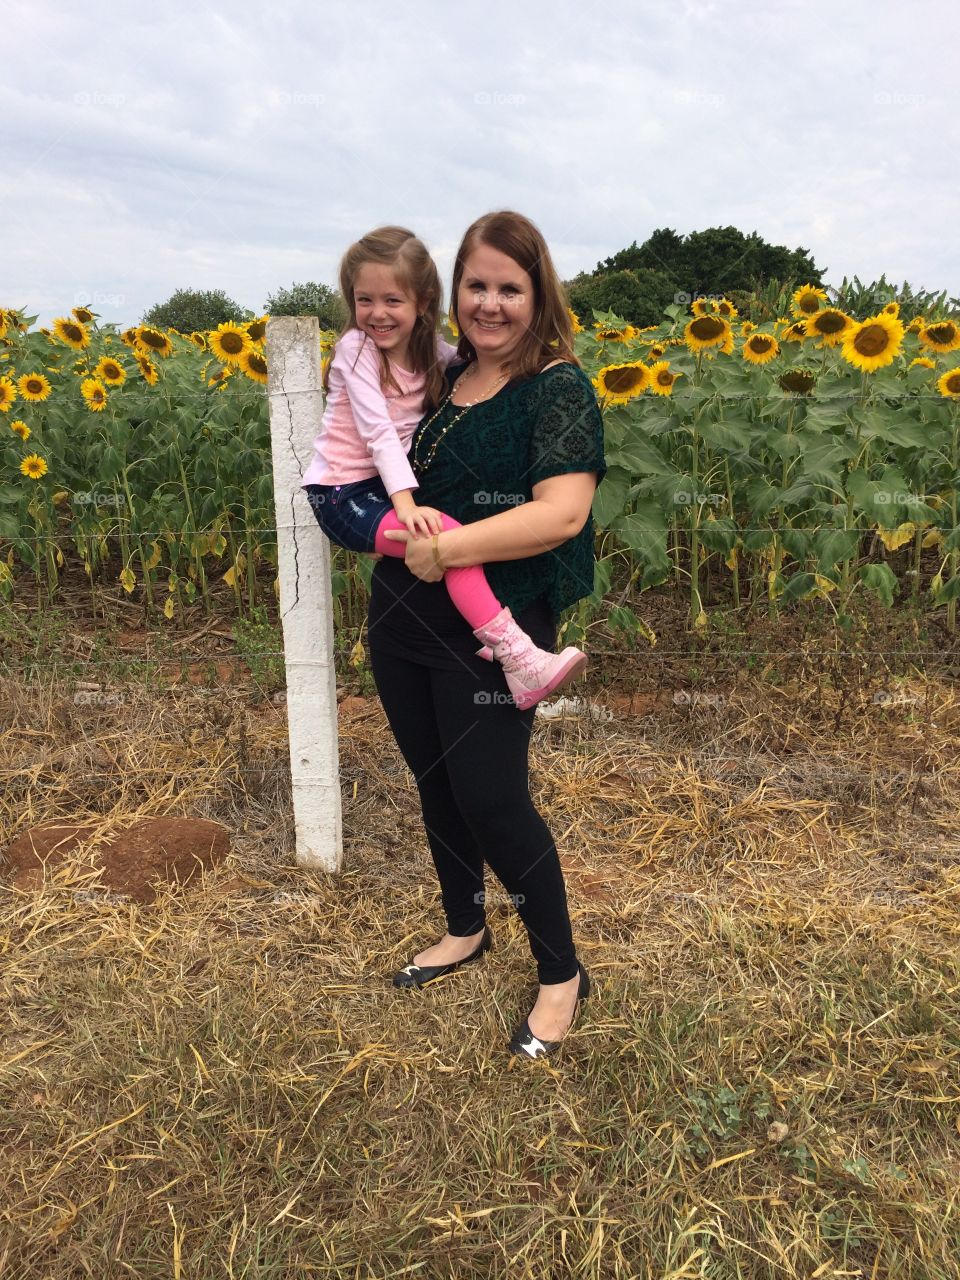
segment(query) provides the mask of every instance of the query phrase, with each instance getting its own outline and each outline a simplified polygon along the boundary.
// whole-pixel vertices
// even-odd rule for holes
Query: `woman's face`
[[[530,276],[515,260],[491,246],[480,243],[470,252],[465,261],[457,299],[457,311],[460,330],[479,354],[501,362],[509,358],[532,323],[535,310],[534,286]]]

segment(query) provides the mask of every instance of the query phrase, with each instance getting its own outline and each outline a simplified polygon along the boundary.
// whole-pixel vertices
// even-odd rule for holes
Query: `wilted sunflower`
[[[126,371],[114,360],[108,357],[102,357],[93,371],[93,376],[100,379],[109,386],[121,386],[126,378]]]
[[[48,469],[46,461],[40,456],[35,454],[31,454],[26,456],[21,462],[19,470],[24,476],[38,481],[42,476],[46,474]]]
[[[700,315],[688,322],[684,331],[684,340],[693,352],[705,350],[718,346],[722,349],[732,342],[733,337],[732,330],[726,321],[721,317],[713,315]]]
[[[88,309],[81,306],[72,308],[72,315],[79,321],[85,324],[92,323],[95,318],[94,314]]]
[[[0,376],[0,412],[8,413],[17,396],[17,389],[10,377]]]
[[[673,386],[678,377],[683,376],[682,372],[671,372],[668,361],[660,361],[650,366],[650,389],[655,395],[668,396],[672,394]]]
[[[829,300],[825,290],[805,283],[792,294],[791,309],[792,313],[797,316],[809,316],[819,310]]]
[[[218,359],[229,364],[238,365],[242,356],[253,348],[252,341],[242,326],[229,322],[220,324],[215,331],[210,331],[207,336],[208,347]]]
[[[106,389],[103,384],[98,378],[92,377],[82,380],[80,388],[81,394],[87,405],[87,408],[93,412],[101,412],[105,407],[108,399]]]
[[[190,340],[201,350],[206,350],[207,345],[205,336],[202,332],[194,331],[189,336]]]
[[[806,322],[806,336],[821,339],[820,346],[829,347],[839,345],[844,339],[847,333],[856,323],[850,316],[836,308],[827,307],[812,315]]]
[[[758,365],[766,364],[780,353],[779,343],[773,335],[758,332],[750,335],[743,344],[741,349],[743,357],[747,362]]]
[[[650,383],[651,371],[647,366],[639,362],[604,366],[598,373],[593,381],[595,387],[608,406],[621,405],[642,394]]]
[[[956,367],[944,373],[938,380],[937,385],[940,392],[943,396],[955,399],[960,399],[960,367]]]
[[[900,350],[905,328],[898,319],[881,313],[850,327],[843,336],[841,356],[855,367],[865,372],[873,372],[892,363]]]
[[[925,368],[934,369],[936,366],[934,361],[926,357],[917,357],[912,360],[909,367],[919,366]]]
[[[126,345],[136,350],[136,328],[131,327],[125,330],[120,333],[120,340]]]
[[[268,380],[266,358],[258,351],[250,351],[241,358],[240,367],[246,376],[259,383],[266,384]]]
[[[960,327],[953,320],[939,320],[926,325],[920,330],[919,335],[920,346],[938,353],[946,353],[960,347]]]
[[[89,335],[83,324],[70,318],[62,317],[54,320],[53,324],[55,336],[73,349],[81,350],[89,346]]]
[[[20,376],[17,384],[20,392],[24,399],[30,402],[41,402],[47,399],[51,393],[51,385],[44,375],[39,373],[31,373]]]
[[[138,354],[136,356],[137,363],[143,377],[149,386],[153,386],[157,384],[159,377],[158,371],[149,357]]]
[[[250,322],[245,326],[246,330],[252,341],[256,343],[262,342],[264,338],[269,315],[266,314]]]
[[[12,431],[19,435],[24,442],[31,435],[31,428],[22,420],[18,419],[9,424]]]
[[[142,354],[149,356],[158,355],[162,357],[168,357],[172,354],[174,349],[173,344],[167,334],[151,326],[141,325],[135,331],[136,346]]]
[[[816,381],[815,373],[811,369],[799,366],[780,374],[777,381],[783,390],[796,394],[808,395],[815,385]]]
[[[597,342],[624,342],[628,340],[628,333],[632,326],[627,325],[622,327],[610,326],[606,326],[599,322],[594,325],[595,331],[595,338]]]

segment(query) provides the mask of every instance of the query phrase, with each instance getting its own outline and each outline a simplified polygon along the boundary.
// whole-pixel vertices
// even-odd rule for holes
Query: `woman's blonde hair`
[[[512,258],[531,278],[534,288],[534,314],[532,322],[507,364],[509,378],[532,376],[552,361],[559,359],[580,366],[573,350],[573,334],[566,296],[553,264],[543,235],[531,221],[519,213],[503,210],[483,215],[469,227],[457,252],[453,273],[450,315],[460,331],[457,355],[467,360],[476,359],[476,352],[471,342],[464,336],[457,309],[458,296],[467,257],[479,244],[485,244]]]
[[[411,372],[425,375],[424,412],[429,412],[439,404],[445,382],[443,367],[437,358],[436,336],[442,301],[442,289],[438,271],[425,245],[409,229],[396,226],[386,226],[375,229],[348,247],[341,260],[339,272],[340,291],[348,311],[348,318],[340,334],[358,328],[354,291],[355,281],[362,267],[368,263],[386,266],[393,271],[400,286],[415,299],[418,314],[409,342],[407,362]],[[378,349],[381,365],[381,384],[402,391],[393,375],[385,354]],[[329,362],[323,376],[324,391],[329,389]]]

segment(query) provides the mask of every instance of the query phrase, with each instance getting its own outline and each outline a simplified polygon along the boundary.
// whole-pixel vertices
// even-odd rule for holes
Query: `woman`
[[[447,370],[448,397],[417,427],[409,457],[419,483],[416,500],[450,513],[463,526],[423,539],[398,530],[386,535],[406,542],[405,561],[382,558],[374,570],[368,624],[373,675],[391,728],[417,783],[428,841],[440,883],[448,933],[394,977],[395,986],[420,986],[482,956],[493,945],[484,914],[483,863],[489,863],[525,923],[540,985],[537,1000],[510,1040],[510,1052],[536,1057],[556,1052],[589,990],[589,977],[576,957],[559,858],[552,837],[528,794],[528,748],[535,712],[513,706],[502,667],[489,660],[511,644],[509,629],[474,634],[452,604],[441,580],[445,569],[484,564],[493,591],[541,649],[555,648],[558,613],[593,590],[593,530],[590,515],[594,490],[605,472],[602,423],[592,386],[573,355],[571,326],[563,292],[541,233],[519,213],[501,212],[484,215],[469,228],[456,255],[451,312],[461,334],[457,360]],[[486,645],[477,653],[475,634]]]

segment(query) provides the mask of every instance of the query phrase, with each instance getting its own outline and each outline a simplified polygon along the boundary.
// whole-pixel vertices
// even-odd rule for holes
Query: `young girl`
[[[330,541],[352,551],[404,557],[406,543],[384,537],[385,531],[404,529],[414,538],[433,536],[433,555],[441,568],[436,539],[441,532],[460,527],[459,522],[431,507],[416,505],[412,492],[419,486],[406,454],[421,416],[438,409],[445,383],[445,368],[456,359],[456,350],[436,335],[442,294],[437,268],[422,242],[403,227],[382,227],[366,235],[348,249],[340,265],[340,288],[350,316],[324,377],[326,404],[312,461],[302,480],[319,524]],[[483,645],[479,655],[500,662],[516,707],[526,709],[582,671],[587,660],[580,650],[569,646],[557,655],[537,647],[492,593],[481,565],[445,570],[444,581],[452,601]],[[494,394],[506,381],[505,374],[478,394],[462,411]]]

